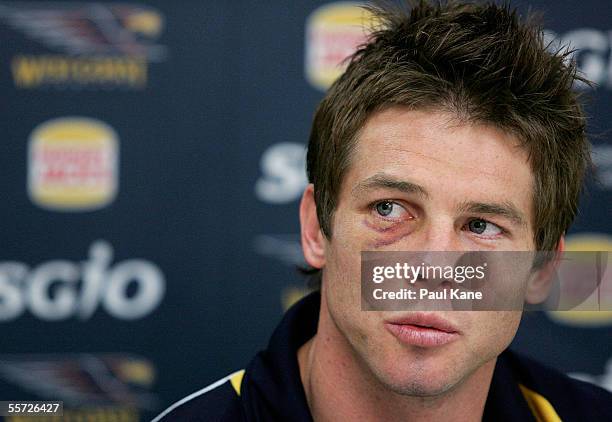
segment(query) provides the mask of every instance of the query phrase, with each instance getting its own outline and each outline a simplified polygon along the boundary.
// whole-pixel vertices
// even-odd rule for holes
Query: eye
[[[490,236],[495,236],[500,234],[504,231],[501,228],[494,224],[482,219],[473,219],[468,224],[468,229],[472,232],[479,235]]]
[[[375,204],[375,208],[377,213],[383,217],[392,218],[400,218],[405,210],[402,206],[394,202],[390,201],[383,201]]]

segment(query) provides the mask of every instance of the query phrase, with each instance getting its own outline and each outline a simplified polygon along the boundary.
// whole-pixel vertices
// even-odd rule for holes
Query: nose
[[[419,247],[413,250],[426,251],[461,251],[466,247],[461,243],[460,233],[456,227],[455,222],[451,217],[441,216],[425,222],[422,228],[420,237],[417,241]]]
[[[425,223],[416,235],[412,240],[410,246],[403,251],[414,251],[409,254],[409,259],[413,265],[423,265],[427,267],[432,267],[443,268],[456,265],[461,256],[465,246],[461,241],[460,232],[458,232],[452,219],[441,216]],[[433,287],[448,280],[439,274],[434,275],[430,274],[420,279]]]

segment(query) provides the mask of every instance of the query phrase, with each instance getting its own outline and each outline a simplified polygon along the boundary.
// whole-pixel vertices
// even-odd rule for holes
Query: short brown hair
[[[573,84],[577,81],[589,83],[577,74],[576,65],[567,49],[553,49],[545,43],[541,24],[533,15],[523,18],[507,5],[489,3],[429,2],[422,0],[410,7],[392,6],[367,6],[377,24],[368,41],[351,57],[347,70],[331,87],[316,110],[307,152],[307,170],[309,181],[313,183],[318,218],[322,231],[328,239],[332,236],[331,223],[343,177],[349,167],[359,131],[372,113],[394,105],[453,112],[460,119],[471,123],[492,125],[516,136],[527,152],[534,175],[533,209],[536,250],[553,250],[576,216],[586,168],[590,165],[590,148],[586,136],[586,118]]]

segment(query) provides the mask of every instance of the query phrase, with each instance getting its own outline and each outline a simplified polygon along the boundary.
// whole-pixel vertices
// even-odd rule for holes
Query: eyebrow
[[[521,226],[525,226],[527,225],[525,216],[511,202],[494,203],[470,202],[466,202],[459,205],[457,208],[459,212],[480,214],[497,215],[509,219],[515,224]]]
[[[384,173],[378,173],[365,179],[357,184],[351,191],[353,196],[358,196],[365,192],[381,188],[397,190],[405,193],[414,194],[426,199],[429,198],[429,194],[425,188],[417,184],[388,175]],[[527,226],[526,216],[511,202],[493,203],[489,203],[469,201],[461,204],[457,207],[457,211],[461,213],[470,213],[501,216],[520,226]]]
[[[424,198],[428,198],[429,195],[425,188],[417,184],[407,181],[382,173],[378,173],[365,179],[357,184],[352,190],[353,196],[357,196],[365,192],[376,189],[381,188],[397,190],[405,193],[416,194]]]

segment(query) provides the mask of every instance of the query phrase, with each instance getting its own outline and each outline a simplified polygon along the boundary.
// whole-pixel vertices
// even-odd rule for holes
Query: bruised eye
[[[481,235],[490,236],[494,236],[502,233],[502,229],[494,224],[482,219],[475,219],[468,222],[468,227],[471,232]]]
[[[383,201],[378,203],[377,203],[375,207],[378,214],[384,217],[393,218],[397,218],[401,217],[402,212],[405,211],[401,206],[394,202],[390,201]]]

